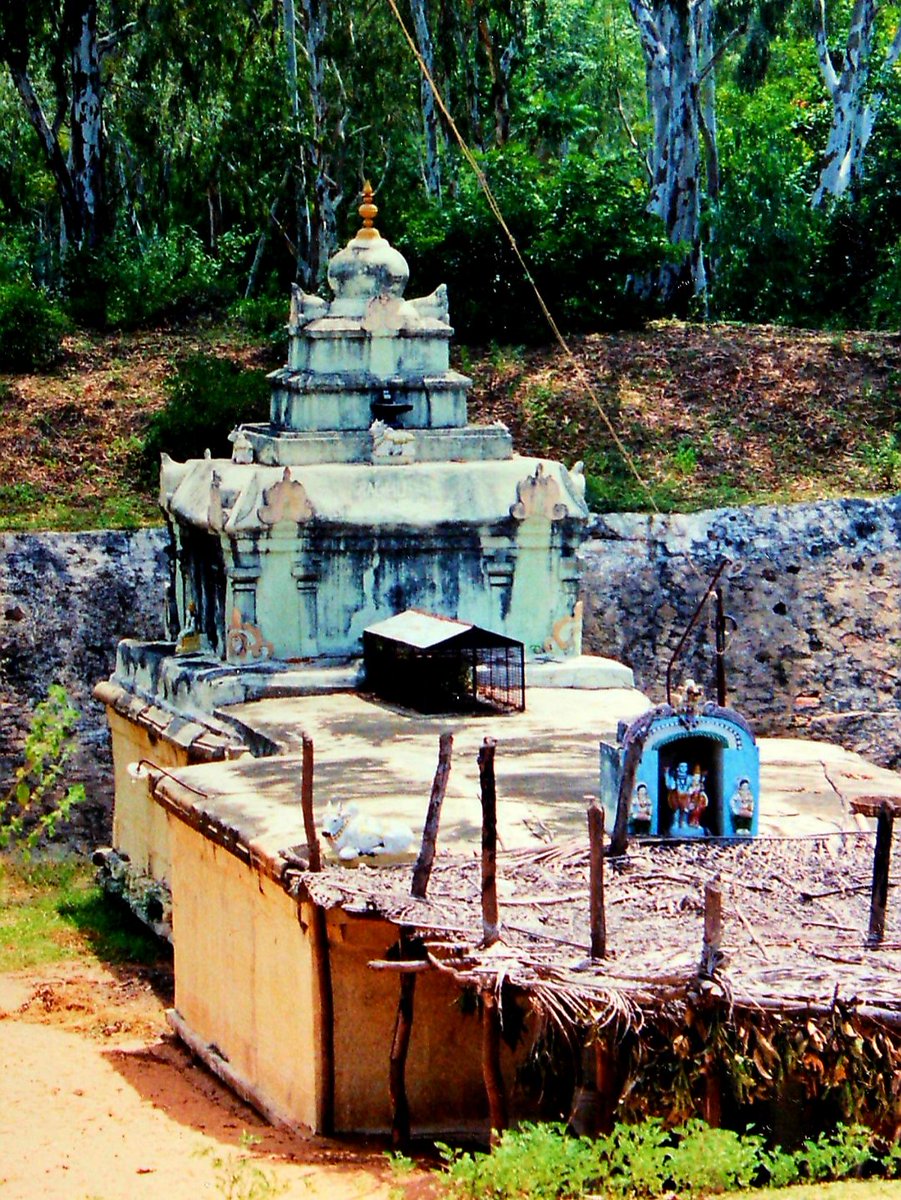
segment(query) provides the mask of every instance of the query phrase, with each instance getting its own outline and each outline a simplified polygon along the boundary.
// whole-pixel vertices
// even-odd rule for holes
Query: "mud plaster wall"
[[[619,657],[634,667],[637,684],[657,700],[663,699],[666,663],[721,556],[734,558],[741,573],[727,584],[727,608],[739,624],[728,645],[730,697],[764,732],[802,731],[809,736],[834,739],[886,765],[901,766],[901,684],[897,675],[901,635],[901,496],[881,501],[843,501],[791,506],[730,509],[667,517],[620,515],[594,518],[582,555],[586,651]],[[121,637],[160,638],[162,631],[162,594],[166,574],[165,531],[0,535],[0,781],[10,779],[33,708],[53,681],[63,682],[83,714],[74,773],[87,780],[93,803],[81,820],[81,834],[95,840],[101,837],[113,791],[109,739],[102,707],[90,697],[94,682],[110,674]],[[689,642],[679,677],[691,672],[712,689],[714,674],[707,622]]]
[[[730,703],[742,710],[761,733],[791,732],[836,741],[886,766],[901,767],[901,682],[898,671],[901,630],[901,496],[879,501],[851,500],[779,507],[749,507],[661,517],[618,515],[595,518],[583,549],[584,645],[588,651],[618,657],[633,667],[637,684],[656,701],[664,701],[666,667],[718,563],[726,556],[736,563],[725,583],[726,608],[737,624],[728,636],[727,661]],[[693,674],[715,696],[715,672],[710,619],[702,619],[673,675],[676,681]]]

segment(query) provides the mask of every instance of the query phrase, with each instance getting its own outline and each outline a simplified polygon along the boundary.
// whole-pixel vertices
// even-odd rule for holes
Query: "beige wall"
[[[145,760],[159,767],[174,769],[188,764],[188,754],[186,750],[160,738],[151,741],[149,733],[141,726],[123,717],[108,707],[107,712],[112,738],[115,792],[115,804],[113,822],[113,846],[117,851],[127,853],[134,867],[155,879],[170,881],[171,861],[169,838],[170,816],[150,798],[147,778],[133,779],[128,772],[128,765]]]
[[[176,1009],[195,1035],[214,1045],[270,1109],[293,1121],[314,1128],[316,1121],[315,1047],[313,1012],[314,988],[310,944],[298,921],[297,904],[279,886],[177,819],[172,820],[173,941],[175,948]]]
[[[177,819],[172,820],[173,937],[175,948],[176,1008],[193,1033],[206,1043],[214,1045],[268,1109],[293,1122],[316,1128],[319,1021],[307,906],[302,906],[303,925],[298,918],[298,905],[278,885]],[[369,970],[367,962],[384,956],[399,934],[389,922],[348,916],[340,910],[330,910],[327,921],[334,1004],[335,1080],[335,1130],[380,1133],[390,1129],[391,1115],[388,1086],[389,1057],[399,988],[399,975]],[[415,1132],[485,1131],[487,1109],[481,1075],[481,1037],[478,1017],[461,1012],[458,987],[442,976],[428,974],[417,977],[415,1017],[407,1067],[407,1088]],[[504,1047],[504,1066],[511,1088],[514,1074],[513,1058]]]

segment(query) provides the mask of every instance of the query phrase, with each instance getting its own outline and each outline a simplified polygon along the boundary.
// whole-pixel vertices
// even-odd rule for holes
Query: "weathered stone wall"
[[[53,683],[62,683],[81,713],[78,749],[71,764],[71,775],[86,781],[90,802],[79,818],[80,831],[86,839],[98,837],[105,826],[112,796],[112,777],[108,735],[102,707],[90,695],[95,682],[111,674],[117,642],[124,637],[158,638],[162,631],[162,591],[167,572],[164,529],[132,532],[0,534],[0,785],[5,790],[17,765],[33,709]]]
[[[717,566],[725,556],[734,562],[725,575],[725,606],[738,626],[730,632],[727,659],[730,702],[747,714],[760,732],[796,732],[837,741],[887,766],[901,766],[901,680],[898,669],[901,640],[901,496],[880,501],[850,500],[778,507],[750,507],[662,517],[623,515],[596,518],[584,549],[585,647],[623,660],[634,668],[637,684],[658,701],[665,699],[666,666]],[[710,603],[674,672],[674,682],[692,674],[715,695],[712,614]]]
[[[777,508],[746,508],[664,517],[621,515],[596,518],[582,555],[586,650],[622,659],[634,668],[638,685],[656,700],[664,699],[666,665],[722,556],[733,560],[726,583],[726,607],[737,623],[727,646],[729,697],[763,732],[802,731],[810,736],[834,739],[886,765],[901,766],[901,681],[897,665],[901,640],[901,497],[880,501],[841,501]],[[121,637],[156,638],[161,635],[166,535],[162,529],[129,533],[0,535],[0,782],[11,778],[32,710],[52,682],[62,682],[83,714],[80,749],[72,770],[87,781],[93,803],[83,821],[84,836],[100,836],[112,794],[108,737],[101,707],[91,697],[92,684],[110,674]],[[714,694],[712,634],[708,611],[689,640],[674,677],[677,682],[692,673]]]

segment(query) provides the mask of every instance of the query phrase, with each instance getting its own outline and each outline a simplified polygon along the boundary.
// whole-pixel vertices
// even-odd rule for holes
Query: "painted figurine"
[[[745,835],[750,833],[755,807],[755,801],[748,778],[742,778],[739,783],[730,801],[730,808],[733,818],[733,824],[736,832]]]
[[[635,832],[641,834],[649,833],[652,819],[652,802],[647,785],[643,783],[639,783],[634,790],[630,802],[629,818]]]
[[[668,791],[667,796],[669,806],[673,814],[671,833],[677,836],[698,836],[701,832],[701,817],[709,803],[705,788],[706,776],[698,763],[690,774],[687,762],[682,762],[677,765],[675,772],[668,770],[664,773]]]

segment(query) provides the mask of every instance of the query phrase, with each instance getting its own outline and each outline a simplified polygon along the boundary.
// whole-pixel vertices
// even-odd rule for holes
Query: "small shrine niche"
[[[757,834],[759,814],[759,752],[751,726],[735,710],[704,701],[701,689],[689,680],[676,704],[655,707],[628,726],[620,726],[617,745],[601,742],[601,789],[610,829],[624,821],[629,836],[681,839],[712,837],[739,838]]]
[[[363,634],[366,686],[382,698],[422,712],[463,711],[513,712],[525,709],[524,666],[524,644],[486,629],[415,610],[409,610],[369,627]]]

